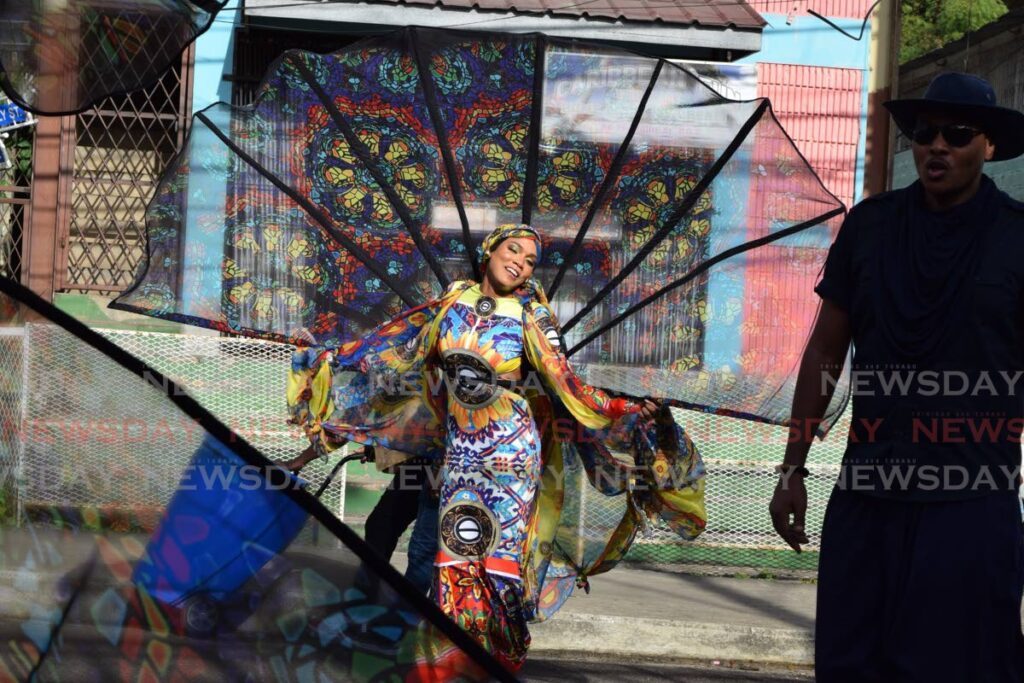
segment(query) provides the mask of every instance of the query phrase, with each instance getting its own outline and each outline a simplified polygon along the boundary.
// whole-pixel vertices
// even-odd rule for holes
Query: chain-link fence
[[[687,411],[675,411],[677,421],[686,429],[702,454],[707,470],[706,488],[708,515],[707,529],[696,542],[686,542],[678,539],[666,528],[655,525],[634,545],[627,560],[656,564],[696,564],[711,568],[733,568],[742,567],[769,572],[816,571],[819,534],[828,497],[838,475],[849,419],[849,409],[828,437],[812,445],[807,464],[811,475],[805,481],[808,497],[807,529],[810,542],[801,555],[794,552],[773,531],[767,507],[779,478],[773,468],[781,462],[789,434],[788,428]]]
[[[0,373],[0,426],[0,471],[3,475],[3,479],[0,483],[0,520],[8,519],[16,514],[17,494],[14,477],[18,463],[21,461],[23,442],[16,427],[22,423],[23,397],[23,359],[24,340],[21,328],[0,328],[0,366],[10,370],[6,373]]]
[[[174,423],[152,417],[161,414],[115,381],[105,382],[94,376],[110,363],[97,351],[80,352],[68,332],[48,324],[28,324],[21,328],[5,328],[0,343],[5,367],[21,367],[21,376],[13,373],[0,384],[0,417],[4,425],[0,456],[6,474],[3,499],[13,515],[69,501],[84,507],[129,509],[145,520],[147,510],[161,510],[179,485],[186,462],[180,459],[190,450],[167,446],[196,438],[197,428],[186,415]],[[108,338],[182,386],[218,418],[272,459],[281,460],[295,456],[306,445],[301,431],[285,422],[285,373],[291,349],[278,344],[218,337],[101,330]],[[339,515],[343,514],[345,477],[342,471],[320,500]],[[318,486],[329,470],[329,464],[317,461],[303,470],[303,477]],[[23,412],[26,405],[34,406],[31,415]],[[79,388],[87,385],[92,393],[82,393]],[[97,386],[105,387],[103,393],[94,393]],[[64,368],[58,376],[52,368]]]
[[[0,388],[0,419],[18,429],[5,429],[0,463],[19,466],[18,509],[71,499],[84,505],[129,507],[135,510],[162,507],[176,488],[184,462],[169,462],[166,453],[186,451],[161,447],[169,441],[189,437],[190,421],[168,424],[151,420],[145,405],[132,400],[116,382],[107,383],[103,395],[79,395],[75,388],[75,376],[91,376],[101,364],[91,357],[76,357],[72,376],[52,377],[50,357],[70,353],[67,334],[49,325],[28,324],[16,335],[0,336],[0,354],[15,356],[23,372],[5,377]],[[816,568],[818,532],[844,444],[846,418],[836,427],[834,435],[812,447],[807,482],[809,505],[807,525],[812,542],[800,556],[788,549],[772,530],[767,508],[777,478],[772,467],[782,460],[788,429],[681,410],[676,415],[700,449],[707,467],[708,530],[695,542],[683,542],[665,528],[653,524],[636,542],[626,561],[660,565],[686,564],[728,570],[741,567],[768,572],[812,571]],[[101,330],[112,341],[176,381],[231,428],[275,461],[294,457],[305,445],[300,431],[285,422],[285,373],[292,349],[276,343],[220,337]],[[587,486],[584,502],[588,519],[603,527],[614,526],[622,514],[621,501],[606,500]],[[343,472],[322,498],[327,507],[345,518],[345,480]],[[378,492],[385,479],[360,480],[355,491],[365,500]],[[315,462],[302,473],[317,485],[327,474],[331,463]],[[33,395],[36,414],[22,415],[25,394]],[[127,462],[147,462],[146,471],[131,471]],[[9,485],[3,504],[11,506],[12,494]],[[116,449],[133,448],[132,458]],[[350,512],[347,521],[362,521]]]

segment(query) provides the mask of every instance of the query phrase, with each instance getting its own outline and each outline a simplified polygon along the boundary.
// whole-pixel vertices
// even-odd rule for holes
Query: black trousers
[[[955,502],[914,502],[896,501],[835,489],[827,506],[822,533],[816,625],[816,677],[819,682],[977,681],[1024,682],[1024,639],[1021,628],[1021,603],[1024,592],[1024,535],[1017,492],[1003,492]]]
[[[425,466],[416,464],[398,465],[396,473],[366,521],[365,528],[365,541],[384,559],[389,562],[399,539],[404,532],[416,519],[419,506],[419,496],[425,481]]]

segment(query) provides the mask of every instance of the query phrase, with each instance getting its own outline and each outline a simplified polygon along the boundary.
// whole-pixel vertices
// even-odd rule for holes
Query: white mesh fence
[[[808,498],[806,527],[810,541],[803,554],[796,554],[779,538],[772,527],[768,509],[778,478],[774,468],[782,459],[789,434],[789,428],[756,423],[691,411],[673,410],[677,422],[684,427],[699,449],[706,467],[706,498],[708,522],[705,532],[695,541],[684,541],[661,522],[648,522],[648,528],[639,534],[626,560],[654,564],[699,564],[711,568],[745,567],[783,572],[816,570],[821,527],[827,501],[838,475],[849,422],[849,409],[825,440],[815,440],[806,463],[811,475],[805,481]],[[583,493],[580,516],[588,527],[606,536],[614,530],[624,511],[621,497],[605,497],[584,481],[580,487]]]
[[[196,431],[184,418],[180,424],[153,423],[144,404],[136,401],[115,381],[90,385],[105,387],[101,394],[79,395],[75,390],[75,377],[52,377],[48,357],[73,353],[68,333],[47,324],[31,324],[0,337],[0,354],[5,366],[22,369],[3,378],[0,388],[0,421],[17,429],[5,429],[0,445],[0,463],[7,472],[19,472],[18,508],[71,500],[82,505],[140,507],[163,506],[176,488],[185,462],[171,461],[186,449],[161,447],[169,439],[191,439]],[[767,508],[777,477],[772,468],[781,460],[789,430],[688,411],[677,411],[676,416],[700,449],[707,467],[708,529],[694,544],[682,541],[657,524],[640,537],[629,559],[655,563],[695,562],[706,564],[757,566],[766,563],[763,552],[778,555],[782,567],[814,569],[813,553],[794,566],[795,558],[772,530]],[[285,422],[285,380],[292,347],[269,342],[221,337],[100,330],[105,336],[180,384],[217,417],[273,460],[292,458],[306,445],[300,430]],[[828,496],[837,475],[848,417],[844,417],[829,438],[813,446],[808,466],[813,475],[808,479],[810,551],[817,550],[818,533]],[[607,500],[587,486],[584,503],[587,518],[601,528],[616,524],[622,513],[620,502]],[[328,508],[344,516],[344,471],[321,498]],[[302,474],[318,486],[336,460],[314,462]],[[103,366],[87,354],[74,359],[74,373],[93,373]],[[133,448],[132,458],[111,448],[111,444],[126,442]],[[25,395],[33,396],[34,415],[22,415]],[[147,462],[143,472],[129,469],[127,462]],[[1,505],[12,505],[9,485]]]
[[[768,515],[768,505],[779,477],[774,468],[781,462],[789,435],[789,428],[743,421],[687,411],[675,410],[676,420],[686,429],[702,454],[707,470],[707,496],[709,525],[700,542],[706,545],[776,549],[787,548],[771,527]],[[811,474],[805,481],[809,504],[807,527],[812,531],[810,549],[817,550],[817,531],[821,526],[825,505],[838,475],[849,422],[848,411],[825,440],[816,440],[809,454],[807,466]],[[669,531],[655,529],[652,537],[663,538]]]
[[[12,485],[18,464],[21,460],[23,443],[19,436],[18,426],[22,423],[23,351],[23,334],[20,328],[0,328],[0,367],[10,369],[5,373],[0,373],[0,424],[4,425],[0,431],[0,471],[3,477],[3,483],[0,487],[0,518],[5,518],[16,513],[17,500],[15,487]]]
[[[0,444],[0,458],[14,464],[18,509],[66,503],[103,507],[112,506],[131,509],[162,508],[178,487],[189,448],[167,448],[168,443],[199,443],[199,429],[184,415],[177,423],[151,417],[165,412],[147,409],[147,403],[113,378],[108,382],[94,376],[110,363],[96,351],[82,345],[61,328],[46,324],[29,324],[0,338],[0,354],[22,368],[22,378],[5,378],[0,397],[0,419],[17,428],[3,431],[14,436]],[[291,347],[275,343],[221,337],[98,330],[108,338],[183,387],[207,409],[271,459],[284,460],[295,456],[308,444],[299,429],[286,423],[285,382]],[[340,517],[344,507],[344,470],[320,499]],[[301,474],[317,488],[334,464],[314,461]],[[56,377],[48,359],[58,356],[68,372]],[[89,377],[89,393],[76,391],[76,378]],[[25,405],[33,405],[32,414],[22,414]]]

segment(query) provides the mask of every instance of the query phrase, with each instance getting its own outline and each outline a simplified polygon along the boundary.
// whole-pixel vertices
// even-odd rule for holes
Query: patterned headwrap
[[[510,238],[531,238],[535,241],[537,251],[536,256],[538,265],[541,261],[542,253],[542,242],[538,231],[529,225],[525,224],[504,224],[493,230],[484,240],[481,247],[483,252],[482,263],[485,267],[494,248],[504,240]],[[534,298],[546,306],[550,304],[539,281],[532,277],[523,286],[522,290],[525,295],[524,299]]]
[[[492,250],[505,239],[526,237],[531,238],[536,242],[537,252],[537,263],[540,263],[542,255],[542,245],[539,233],[532,227],[526,224],[510,224],[512,223],[499,226],[488,235],[484,240],[482,244],[483,257],[482,262],[486,263],[490,257]]]

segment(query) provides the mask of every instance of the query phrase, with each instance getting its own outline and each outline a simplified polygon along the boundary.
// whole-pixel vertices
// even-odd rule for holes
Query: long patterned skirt
[[[513,672],[522,666],[530,642],[520,566],[526,532],[541,472],[541,439],[526,399],[507,391],[507,399],[473,412],[459,405],[453,408],[474,414],[449,414],[446,457],[441,473],[439,549],[435,565],[435,593],[442,610]],[[465,420],[483,427],[468,432]]]

